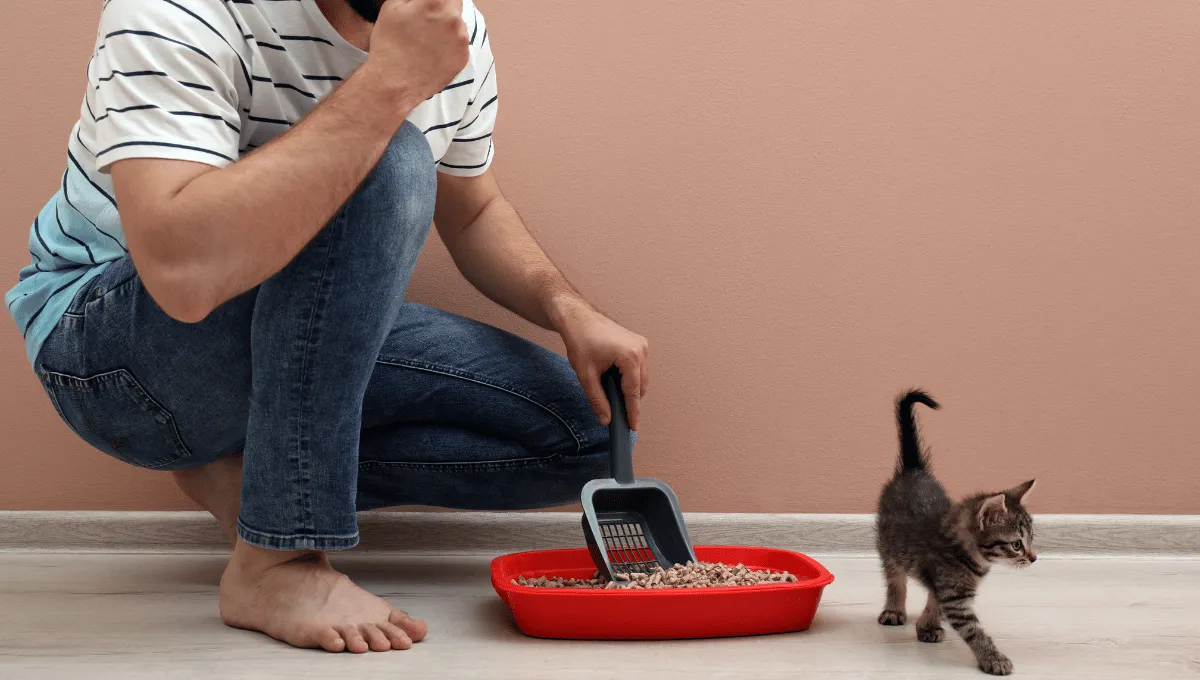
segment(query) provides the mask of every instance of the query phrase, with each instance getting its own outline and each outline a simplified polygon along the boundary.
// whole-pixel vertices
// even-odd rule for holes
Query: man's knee
[[[397,272],[411,271],[426,240],[433,220],[437,183],[435,167],[429,146],[420,130],[407,121],[392,139],[375,167],[344,207],[339,218],[351,242],[347,247],[359,260],[379,263],[379,273],[386,272],[394,276]],[[369,276],[363,268],[359,274]]]
[[[422,132],[411,123],[406,121],[389,143],[376,166],[365,180],[354,200],[367,203],[367,213],[375,223],[390,222],[394,227],[398,223],[410,229],[425,230],[432,224],[436,196],[437,184],[435,163],[429,146]]]

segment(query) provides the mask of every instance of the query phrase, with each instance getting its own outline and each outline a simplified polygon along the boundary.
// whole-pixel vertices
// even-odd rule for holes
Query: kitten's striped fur
[[[941,621],[944,617],[973,650],[981,670],[994,676],[1012,673],[1012,662],[997,649],[977,619],[973,606],[977,586],[994,563],[1008,563],[1021,568],[1037,560],[1032,543],[1032,519],[1022,503],[1034,485],[1033,479],[1006,491],[974,495],[954,504],[930,471],[926,454],[922,450],[912,406],[919,403],[936,410],[940,406],[926,393],[914,389],[898,397],[896,404],[901,456],[894,476],[881,493],[877,518],[877,544],[887,585],[887,599],[878,621],[884,625],[903,625],[906,621],[905,603],[907,580],[911,575],[929,591],[927,604],[916,625],[918,639],[924,642],[940,642],[944,635]]]

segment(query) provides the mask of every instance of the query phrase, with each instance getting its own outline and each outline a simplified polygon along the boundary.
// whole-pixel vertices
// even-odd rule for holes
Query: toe
[[[401,628],[409,637],[414,642],[419,642],[425,638],[428,632],[428,625],[423,621],[411,618],[407,613],[400,610],[393,610],[389,618],[389,622]]]
[[[391,642],[387,637],[376,625],[368,624],[359,625],[359,630],[368,645],[370,650],[376,652],[383,652],[391,650]]]
[[[328,628],[320,632],[313,637],[316,645],[328,652],[340,653],[346,650],[346,644],[342,637],[337,631],[332,628]]]
[[[395,624],[388,622],[379,624],[379,628],[387,637],[390,642],[392,649],[399,650],[403,650],[411,648],[413,644],[412,640],[404,630]]]
[[[347,625],[338,628],[338,632],[344,640],[346,650],[352,653],[359,654],[369,651],[369,646],[361,633],[356,626]]]

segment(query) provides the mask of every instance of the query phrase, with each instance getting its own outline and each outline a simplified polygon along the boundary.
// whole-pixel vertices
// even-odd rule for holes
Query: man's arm
[[[647,340],[605,317],[586,302],[551,261],[526,228],[516,210],[503,196],[491,170],[473,178],[440,175],[435,224],[456,265],[469,282],[487,297],[537,325],[558,332],[563,337],[571,363],[592,406],[603,423],[608,424],[609,408],[599,378],[613,364],[620,369],[631,428],[638,429],[641,399],[648,387]]]
[[[331,219],[377,163],[390,140],[414,107],[442,88],[468,63],[467,30],[461,19],[461,0],[392,0],[385,4],[372,34],[372,50],[365,64],[293,129],[256,152],[223,169],[179,160],[131,159],[114,162],[111,172],[129,248],[145,287],[167,314],[186,322],[200,321],[220,304],[256,286],[283,268]]]

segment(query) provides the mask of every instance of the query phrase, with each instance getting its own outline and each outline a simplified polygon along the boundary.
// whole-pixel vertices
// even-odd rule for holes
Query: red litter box
[[[564,639],[681,639],[746,636],[807,630],[813,620],[825,586],[833,582],[834,576],[816,560],[797,552],[759,547],[695,546],[699,561],[743,564],[749,568],[791,572],[798,582],[762,585],[669,589],[605,589],[537,588],[512,584],[519,576],[538,577],[590,578],[597,569],[587,548],[525,552],[500,556],[491,562],[492,585],[511,611],[518,629],[530,637]]]

